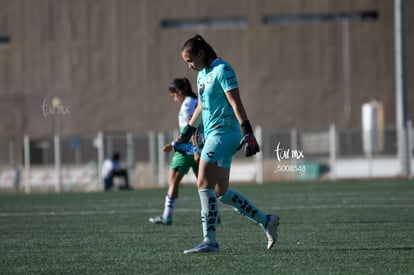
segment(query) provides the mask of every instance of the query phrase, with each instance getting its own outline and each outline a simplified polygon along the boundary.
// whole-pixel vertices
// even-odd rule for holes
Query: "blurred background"
[[[165,186],[170,156],[161,153],[160,148],[178,134],[177,116],[179,107],[169,97],[168,84],[176,77],[188,77],[195,88],[196,72],[190,70],[181,58],[181,47],[187,39],[199,33],[211,44],[220,57],[230,62],[238,75],[242,99],[262,145],[262,153],[250,160],[237,155],[232,168],[232,180],[239,182],[257,182],[357,178],[412,177],[413,136],[411,122],[414,118],[413,82],[414,56],[411,50],[414,44],[414,5],[413,1],[371,0],[224,0],[216,1],[182,0],[0,0],[0,187],[4,189],[69,191],[74,190],[101,190],[100,168],[104,159],[116,151],[120,152],[134,188]],[[188,176],[185,181],[194,182],[194,178]]]

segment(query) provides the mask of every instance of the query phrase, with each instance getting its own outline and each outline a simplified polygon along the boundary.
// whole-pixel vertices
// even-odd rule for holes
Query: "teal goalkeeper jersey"
[[[238,88],[238,83],[236,75],[232,67],[224,60],[218,58],[214,60],[209,68],[205,68],[198,73],[197,80],[198,93],[202,104],[202,113],[204,132],[207,137],[211,132],[220,133],[227,133],[236,131],[240,131],[240,126],[235,115],[232,107],[227,99],[225,93],[235,88]]]

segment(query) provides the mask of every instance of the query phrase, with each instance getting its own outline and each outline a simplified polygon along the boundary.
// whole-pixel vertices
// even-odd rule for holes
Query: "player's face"
[[[183,51],[182,53],[182,57],[184,61],[188,64],[189,68],[193,69],[197,71],[201,71],[205,66],[203,60],[204,55],[203,51],[200,51],[199,54],[195,55],[191,54],[187,51]]]
[[[174,102],[178,103],[182,103],[183,102],[185,98],[181,92],[180,90],[176,90],[170,93],[170,94],[174,101]]]

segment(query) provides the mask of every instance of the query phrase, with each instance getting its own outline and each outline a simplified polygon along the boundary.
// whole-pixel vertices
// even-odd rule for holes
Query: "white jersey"
[[[182,103],[180,109],[178,117],[179,127],[181,132],[188,123],[190,120],[198,103],[198,99],[188,96],[187,96]]]
[[[120,163],[111,159],[107,159],[103,162],[102,171],[101,169],[101,174],[102,178],[104,178],[108,177],[113,170],[116,170],[120,168]]]

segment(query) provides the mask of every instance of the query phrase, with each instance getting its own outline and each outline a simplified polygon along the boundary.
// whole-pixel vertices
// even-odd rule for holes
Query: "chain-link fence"
[[[135,136],[130,133],[101,133],[94,137],[73,136],[69,137],[46,137],[40,138],[30,137],[0,138],[0,188],[24,190],[30,192],[41,190],[60,192],[82,190],[93,191],[102,190],[103,186],[100,171],[103,160],[116,152],[121,153],[122,165],[128,169],[132,188],[141,188],[167,185],[168,167],[172,154],[164,154],[161,148],[179,134],[175,131],[153,132],[140,136]],[[256,129],[256,133],[261,144],[261,153],[251,159],[246,159],[240,151],[234,158],[230,177],[234,181],[254,181],[258,182],[311,179],[309,180],[363,177],[391,177],[400,175],[400,164],[398,156],[397,131],[393,128],[385,128],[383,132],[383,148],[368,157],[364,149],[362,129],[343,130],[333,126],[323,129],[294,129],[288,130]],[[195,177],[188,174],[183,181],[195,182]],[[411,141],[409,154],[412,159],[413,148]]]

